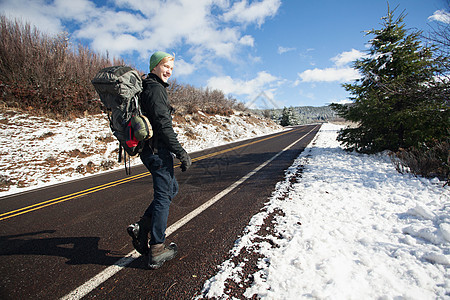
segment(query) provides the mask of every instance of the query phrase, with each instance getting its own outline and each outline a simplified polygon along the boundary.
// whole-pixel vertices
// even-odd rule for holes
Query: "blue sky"
[[[10,18],[18,18],[35,26],[43,32],[54,34],[68,32],[72,42],[87,45],[94,51],[124,58],[129,63],[142,71],[148,72],[149,58],[154,51],[161,50],[175,54],[176,60],[173,76],[178,82],[204,88],[218,89],[246,104],[261,108],[280,108],[292,106],[321,106],[346,100],[349,95],[342,87],[342,83],[355,80],[359,76],[351,66],[351,62],[365,54],[370,36],[365,36],[364,31],[381,27],[381,18],[387,14],[387,0],[307,0],[235,0],[168,0],[164,1],[148,0],[0,0],[0,12]],[[391,9],[397,7],[397,17],[403,10],[407,14],[405,21],[407,27],[428,31],[431,24],[438,22],[450,22],[448,0],[390,0]]]

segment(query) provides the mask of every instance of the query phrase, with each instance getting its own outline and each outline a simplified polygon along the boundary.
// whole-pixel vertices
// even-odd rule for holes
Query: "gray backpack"
[[[150,139],[153,133],[150,123],[146,117],[142,114],[139,101],[139,96],[142,91],[142,80],[137,71],[127,66],[112,66],[100,70],[93,79],[92,83],[106,109],[111,129],[114,135],[120,143],[119,154],[119,162],[121,161],[122,149],[124,149],[129,156],[134,156],[140,153],[144,146],[144,141]]]

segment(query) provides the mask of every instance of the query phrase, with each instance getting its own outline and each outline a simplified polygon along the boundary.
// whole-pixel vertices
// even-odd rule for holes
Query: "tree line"
[[[251,111],[259,115],[272,120],[278,124],[282,126],[291,126],[308,124],[322,122],[328,122],[336,119],[337,115],[335,111],[329,106],[324,106],[318,107],[308,106],[294,107],[285,107],[282,109],[264,109],[266,110],[252,109]]]

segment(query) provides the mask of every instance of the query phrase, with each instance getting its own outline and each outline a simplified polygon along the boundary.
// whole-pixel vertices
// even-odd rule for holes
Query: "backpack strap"
[[[119,143],[119,153],[118,162],[120,163],[122,160],[122,153],[123,155],[123,156],[125,168],[126,175],[131,175],[131,156],[129,155],[127,155],[127,153],[123,147],[121,143]],[[128,169],[127,166],[127,157],[128,159]]]
[[[119,143],[119,147],[118,162],[120,163],[122,159],[122,152],[124,151],[123,147],[121,143]]]
[[[131,157],[129,155],[128,156],[124,150],[124,154],[125,158],[124,160],[125,168],[126,175],[131,175]],[[128,157],[128,169],[127,166],[127,155]]]
[[[139,99],[140,93],[136,93],[138,94],[135,94],[133,98],[134,102],[134,107],[137,111],[138,115],[142,115],[141,107],[140,106]]]

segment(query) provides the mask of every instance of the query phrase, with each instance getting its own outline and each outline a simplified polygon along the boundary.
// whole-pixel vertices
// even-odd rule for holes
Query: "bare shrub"
[[[6,175],[0,175],[0,191],[4,189],[6,190],[10,188],[8,187],[14,184],[13,183],[10,177]]]
[[[90,81],[98,70],[112,64],[111,60],[99,55],[80,45],[76,47],[70,44],[66,33],[62,33],[55,37],[51,37],[41,33],[35,28],[31,28],[30,24],[24,24],[19,21],[10,21],[4,16],[0,16],[0,90],[4,106],[17,108],[34,112],[64,117],[71,117],[76,116],[85,111],[92,113],[100,113],[100,106],[94,89]],[[122,60],[114,60],[114,64],[123,64]]]
[[[410,173],[421,176],[431,178],[437,177],[449,183],[450,169],[450,139],[440,142],[436,141],[432,145],[419,148],[415,147],[406,150],[402,149],[390,155],[393,162],[397,170],[401,173]]]
[[[101,109],[101,103],[90,81],[100,69],[113,65],[125,65],[124,61],[120,59],[111,60],[104,56],[95,53],[81,45],[72,45],[69,41],[67,33],[62,33],[54,37],[43,34],[36,29],[19,21],[11,21],[4,16],[0,16],[0,93],[2,97],[0,101],[0,106],[14,108],[40,114],[45,114],[50,117],[58,117],[69,118],[81,116],[85,113],[99,113]],[[232,115],[233,109],[244,110],[244,105],[216,90],[196,88],[190,85],[182,85],[172,80],[168,89],[170,99],[179,115],[191,114],[200,111],[211,114]]]
[[[215,114],[227,116],[233,114],[233,110],[245,110],[244,105],[231,97],[226,97],[222,91],[218,90],[212,90],[208,88],[204,89],[195,88],[193,85],[181,85],[175,80],[171,80],[168,90],[170,101],[175,108],[177,114],[181,115],[190,114],[200,111],[210,114]]]
[[[109,159],[104,159],[101,163],[101,167],[103,170],[107,170],[112,169],[115,165],[117,163],[113,160]]]

